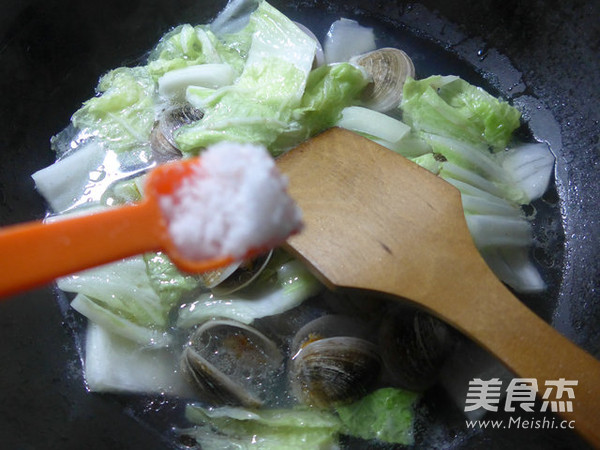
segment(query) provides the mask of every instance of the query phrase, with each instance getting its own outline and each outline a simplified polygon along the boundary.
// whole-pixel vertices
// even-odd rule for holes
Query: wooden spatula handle
[[[94,214],[46,223],[32,222],[8,227],[0,231],[0,298],[14,293],[41,285],[61,276],[114,260],[159,248],[160,244],[157,225],[160,221],[159,211],[152,203],[143,204],[105,210]]]
[[[558,402],[571,403],[572,411],[558,411],[559,415],[570,423],[580,435],[596,447],[600,448],[600,362],[563,336],[530,310],[502,284],[481,259],[480,263],[471,263],[460,279],[460,273],[449,274],[448,285],[441,279],[437,290],[426,294],[437,298],[420,299],[422,304],[435,304],[435,314],[462,331],[501,360],[520,378],[533,378],[537,380],[539,397],[547,391],[546,382],[565,380],[574,386],[568,386],[574,392],[574,399],[563,395]],[[459,272],[462,264],[458,263],[454,269]],[[550,400],[554,400],[556,392],[552,392]]]

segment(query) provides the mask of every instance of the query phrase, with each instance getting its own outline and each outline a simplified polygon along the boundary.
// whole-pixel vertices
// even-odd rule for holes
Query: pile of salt
[[[193,166],[194,175],[186,178],[172,195],[161,195],[160,207],[167,220],[171,239],[184,257],[195,260],[209,259],[230,256],[236,259],[243,258],[249,251],[272,247],[281,243],[290,235],[301,228],[301,212],[287,193],[287,180],[278,170],[273,159],[263,146],[223,142],[210,147],[203,152],[199,161]]]

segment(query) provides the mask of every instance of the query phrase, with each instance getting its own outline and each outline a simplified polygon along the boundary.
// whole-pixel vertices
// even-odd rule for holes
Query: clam
[[[292,357],[290,362],[288,375],[292,393],[301,403],[319,407],[324,407],[351,402],[361,397],[374,388],[380,374],[381,360],[375,345],[364,337],[367,328],[356,319],[342,316],[331,315],[316,319],[299,330],[292,343]]]
[[[257,408],[263,405],[268,393],[272,388],[279,372],[282,368],[283,356],[275,343],[262,333],[252,327],[236,321],[215,319],[202,324],[191,336],[181,355],[180,366],[183,374],[199,394],[201,400],[213,405],[234,405],[252,408]]]
[[[262,254],[255,258],[236,262],[226,267],[201,274],[200,277],[206,287],[210,289],[217,295],[227,295],[242,289],[252,283],[263,271],[271,259],[272,251]]]
[[[432,386],[436,381],[443,364],[448,354],[452,342],[449,329],[444,323],[427,313],[406,308],[400,308],[387,314],[383,320],[379,329],[379,347],[384,367],[384,381],[394,386],[415,391],[422,391]]]
[[[182,126],[198,121],[203,117],[203,113],[191,105],[187,103],[183,105],[176,105],[166,109],[161,114],[159,118],[155,123],[150,136],[150,144],[154,158],[159,162],[164,162],[175,159],[179,159],[182,155],[175,142],[174,137],[174,132]]]
[[[366,323],[359,318],[343,314],[330,314],[326,313],[319,317],[310,320],[297,330],[293,338],[291,345],[292,352],[299,350],[312,341],[326,338],[342,336],[350,336],[368,340],[371,335],[371,331]]]
[[[404,84],[407,78],[415,76],[415,70],[413,62],[405,52],[397,48],[386,47],[353,57],[350,62],[363,68],[371,78],[372,82],[364,89],[362,99],[365,106],[380,112],[388,112],[398,107],[401,101]]]

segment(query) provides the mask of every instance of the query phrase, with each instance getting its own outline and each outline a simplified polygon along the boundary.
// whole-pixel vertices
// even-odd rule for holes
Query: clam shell
[[[164,162],[181,158],[182,154],[180,150],[176,147],[171,142],[161,130],[160,122],[156,122],[151,131],[150,138],[150,142],[153,158],[159,162]]]
[[[386,315],[379,329],[379,346],[384,367],[384,375],[385,381],[394,386],[415,391],[422,391],[430,387],[436,382],[449,351],[452,341],[449,328],[445,324],[429,314],[419,311],[401,309]]]
[[[189,104],[171,106],[163,111],[153,127],[150,137],[150,144],[154,158],[159,162],[163,162],[181,158],[182,154],[175,143],[174,136],[174,132],[182,126],[192,123],[199,120],[203,117],[203,113]]]
[[[183,350],[180,362],[180,368],[185,379],[192,385],[203,401],[216,406],[224,405],[243,406],[250,408],[260,408],[263,404],[262,399],[231,379],[197,352],[189,347]]]
[[[238,269],[242,263],[242,261],[238,261],[225,267],[202,273],[198,275],[205,287],[212,290],[214,288],[224,281]]]
[[[282,369],[283,356],[275,343],[259,331],[245,324],[232,320],[221,320],[215,319],[202,324],[191,336],[181,355],[180,366],[183,374],[199,394],[201,399],[216,406],[221,405],[240,405],[251,408],[259,407],[263,404],[266,394],[276,378],[276,374]]]
[[[361,66],[373,80],[364,90],[362,100],[365,106],[380,112],[387,112],[396,108],[400,105],[404,83],[408,77],[414,78],[415,74],[414,64],[408,55],[402,50],[390,47],[386,47],[354,57],[349,62]]]
[[[240,261],[223,268],[201,274],[200,277],[206,287],[210,289],[217,295],[225,295],[230,294],[242,289],[252,283],[262,272],[270,260],[273,252],[271,251],[250,260]]]
[[[373,389],[379,377],[381,365],[381,360],[374,344],[363,339],[343,336],[321,339],[307,344],[292,358],[289,375],[291,391],[296,398],[302,403],[319,407],[329,407],[333,405],[349,403],[358,399]]]
[[[293,355],[308,342],[326,338],[345,336],[359,338],[369,340],[370,331],[365,323],[361,320],[357,318],[341,314],[327,314],[312,320],[301,327],[295,334],[290,347]]]

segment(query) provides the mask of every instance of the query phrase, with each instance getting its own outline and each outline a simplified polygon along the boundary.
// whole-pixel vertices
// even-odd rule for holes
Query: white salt
[[[287,193],[287,179],[278,170],[273,159],[264,147],[255,145],[224,142],[212,146],[203,152],[199,161],[194,167],[194,176],[188,176],[174,194],[160,197],[160,206],[167,219],[171,238],[183,256],[190,259],[199,260],[231,256],[236,259],[242,258],[251,250],[268,248],[280,244],[291,234],[301,228],[301,212]]]

